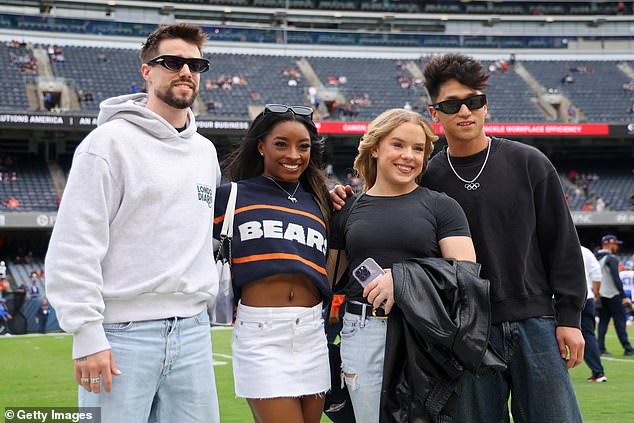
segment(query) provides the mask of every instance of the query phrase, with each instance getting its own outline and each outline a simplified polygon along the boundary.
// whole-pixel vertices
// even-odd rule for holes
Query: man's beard
[[[185,109],[190,107],[194,102],[197,96],[198,92],[194,91],[190,98],[186,98],[176,97],[173,93],[173,87],[171,86],[170,88],[164,91],[156,90],[156,96],[165,103],[170,106],[177,109]]]

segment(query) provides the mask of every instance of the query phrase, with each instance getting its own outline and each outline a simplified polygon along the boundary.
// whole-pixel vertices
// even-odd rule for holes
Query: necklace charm
[[[480,187],[480,183],[476,182],[476,181],[482,173],[487,163],[489,156],[491,144],[491,140],[488,138],[487,150],[485,158],[482,166],[476,176],[470,181],[463,178],[459,175],[453,166],[450,158],[449,151],[447,151],[447,160],[450,167],[455,176],[461,181],[464,182],[464,188],[469,191],[475,191]]]
[[[290,193],[285,189],[274,179],[268,176],[264,175],[261,176],[263,176],[271,181],[280,189],[285,193],[287,194],[287,198],[290,202],[294,204],[298,202],[298,200],[295,196],[296,193],[300,185],[300,182],[298,181],[296,186],[293,192],[291,193]]]

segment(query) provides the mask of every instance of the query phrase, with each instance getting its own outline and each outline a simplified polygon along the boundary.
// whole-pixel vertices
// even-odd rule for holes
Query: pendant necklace
[[[476,182],[476,181],[482,173],[487,163],[489,156],[491,144],[490,138],[488,139],[487,152],[484,161],[480,170],[474,178],[470,181],[462,178],[457,172],[453,166],[450,158],[449,151],[447,151],[447,159],[450,167],[453,172],[458,179],[465,183],[464,186],[465,189],[471,191],[477,190],[480,186],[480,183]]]
[[[291,193],[290,193],[285,189],[274,179],[268,176],[264,175],[262,175],[266,178],[270,180],[279,188],[285,193],[288,195],[287,198],[290,202],[295,203],[299,202],[295,196],[295,195],[300,185],[300,182],[298,181],[296,186],[293,192]]]

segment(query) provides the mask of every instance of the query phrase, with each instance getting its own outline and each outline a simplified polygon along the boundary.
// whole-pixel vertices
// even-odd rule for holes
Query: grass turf
[[[60,334],[50,334],[46,336],[33,335],[6,337],[0,337],[0,408],[11,406],[52,407],[75,406],[77,388],[73,379],[72,363],[70,359],[71,337]],[[631,411],[631,396],[634,389],[634,357],[623,357],[621,348],[613,328],[610,328],[606,341],[607,347],[615,356],[602,359],[608,379],[608,383],[596,384],[587,383],[586,378],[591,375],[589,369],[583,364],[572,370],[571,374],[585,422],[590,423],[623,423],[632,421]],[[215,370],[221,413],[221,422],[226,423],[239,423],[252,421],[249,409],[245,401],[234,397],[231,363],[231,330],[212,330],[214,352]],[[634,329],[629,327],[629,338],[634,341]],[[324,415],[321,422],[330,422]],[[4,413],[0,420],[4,422]]]

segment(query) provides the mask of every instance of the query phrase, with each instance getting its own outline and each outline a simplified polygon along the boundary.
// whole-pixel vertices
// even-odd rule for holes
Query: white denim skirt
[[[330,374],[327,342],[325,334],[321,303],[313,307],[251,307],[239,303],[234,327],[232,348],[235,391],[237,397],[255,399],[262,399],[286,397],[297,397],[326,393],[330,388]]]

